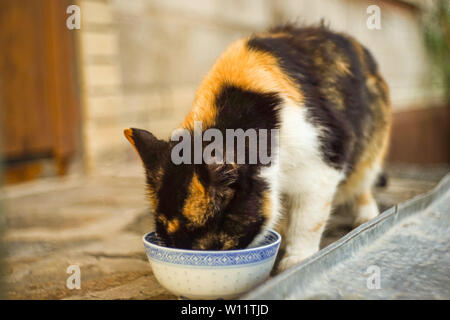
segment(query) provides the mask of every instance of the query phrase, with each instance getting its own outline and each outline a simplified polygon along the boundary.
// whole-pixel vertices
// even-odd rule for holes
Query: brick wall
[[[78,0],[81,10],[81,29],[79,35],[79,59],[81,80],[82,112],[83,118],[82,125],[84,150],[83,155],[86,167],[91,171],[108,164],[123,159],[122,153],[126,146],[120,129],[122,125],[121,119],[124,112],[123,95],[123,87],[119,56],[119,36],[110,1],[86,0]]]

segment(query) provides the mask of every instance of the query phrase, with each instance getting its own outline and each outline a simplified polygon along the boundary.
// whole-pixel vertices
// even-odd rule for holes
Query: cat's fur
[[[380,172],[388,144],[391,116],[388,88],[378,70],[377,65],[369,51],[349,35],[332,32],[324,26],[300,28],[288,25],[236,41],[219,58],[198,89],[191,111],[180,127],[193,130],[194,121],[202,121],[203,129],[218,128],[223,131],[227,128],[254,128],[279,129],[279,155],[271,165],[251,164],[240,165],[174,164],[170,161],[170,151],[175,143],[159,140],[145,130],[127,128],[125,135],[139,153],[146,169],[149,195],[155,216],[157,234],[170,246],[197,249],[227,249],[242,248],[259,238],[266,228],[274,228],[283,216],[288,222],[283,238],[286,254],[279,267],[284,270],[318,251],[321,236],[333,207],[348,202],[355,203],[355,226],[376,217],[379,211],[372,195],[371,188]]]

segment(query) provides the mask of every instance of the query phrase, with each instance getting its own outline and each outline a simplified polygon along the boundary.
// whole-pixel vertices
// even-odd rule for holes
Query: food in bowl
[[[177,296],[192,299],[230,299],[235,298],[250,290],[267,279],[274,264],[281,240],[281,236],[273,230],[267,230],[262,240],[254,246],[244,249],[220,251],[212,250],[196,250],[180,249],[163,246],[154,231],[143,236],[143,240],[147,255],[152,267],[155,277],[162,286]]]

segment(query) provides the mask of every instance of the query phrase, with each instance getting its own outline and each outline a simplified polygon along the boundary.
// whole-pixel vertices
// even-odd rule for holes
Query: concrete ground
[[[144,181],[140,169],[132,169],[115,170],[111,169],[98,176],[72,176],[65,178],[44,179],[29,183],[4,188],[0,192],[5,214],[6,230],[4,239],[6,247],[6,266],[4,270],[6,281],[7,298],[16,299],[172,299],[176,298],[158,284],[147,260],[141,240],[143,234],[152,230],[152,219],[145,200]],[[388,171],[390,180],[387,188],[375,191],[380,208],[386,208],[432,189],[443,176],[450,171],[448,167],[421,168],[407,167],[391,167]],[[349,224],[351,220],[337,213],[333,218],[330,229],[322,240],[324,246],[338,239],[350,230]],[[72,265],[79,265],[81,273],[81,288],[69,290],[65,285],[68,277],[67,268]]]

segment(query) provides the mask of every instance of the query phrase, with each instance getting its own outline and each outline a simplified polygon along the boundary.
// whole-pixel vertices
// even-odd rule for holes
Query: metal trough
[[[328,246],[295,267],[276,276],[246,295],[241,299],[450,299],[450,173],[439,184],[432,192],[417,197],[389,209],[371,221],[355,229],[339,240]]]

